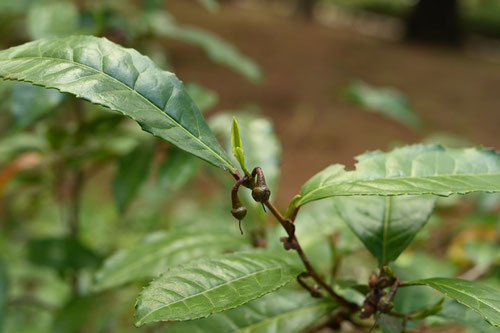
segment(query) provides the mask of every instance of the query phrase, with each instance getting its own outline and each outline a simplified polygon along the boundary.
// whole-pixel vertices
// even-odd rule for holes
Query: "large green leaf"
[[[411,194],[416,195],[431,194],[443,196],[448,196],[452,194],[465,194],[471,192],[500,192],[500,154],[492,150],[481,148],[453,149],[444,147],[440,145],[426,145],[420,144],[395,149],[387,153],[379,151],[369,152],[357,157],[356,169],[351,171],[345,171],[343,165],[332,165],[317,174],[304,184],[301,191],[301,197],[294,203],[297,207],[312,201],[335,196],[377,195],[386,196]]]
[[[220,333],[279,333],[283,332],[292,333],[301,331],[336,309],[336,304],[329,298],[312,298],[309,293],[295,291],[283,290],[252,301],[240,307],[224,312],[215,314],[207,318],[191,321],[177,323],[170,325],[161,332],[168,333],[211,333],[215,332]]]
[[[428,219],[433,209],[435,198],[430,196],[407,196],[393,197],[368,196],[364,197],[339,197],[334,200],[341,216],[374,256],[378,258],[380,265],[384,265],[391,261],[395,260],[410,243],[418,232]]]
[[[150,141],[139,145],[129,153],[121,158],[118,164],[117,171],[113,180],[113,192],[115,200],[120,211],[124,212],[137,193],[142,183],[146,180],[149,173],[150,166],[153,156],[154,147]]]
[[[404,285],[427,285],[437,290],[454,299],[460,303],[472,309],[482,316],[487,322],[494,326],[500,327],[500,291],[496,290],[474,281],[449,278],[432,278],[428,279],[405,282]]]
[[[179,25],[170,17],[161,12],[149,13],[145,19],[149,21],[150,28],[154,34],[184,41],[200,47],[212,61],[225,66],[240,74],[251,81],[257,82],[262,79],[262,74],[258,65],[253,61],[239,51],[236,47],[210,32],[193,26],[183,26]]]
[[[364,107],[368,110],[374,112],[379,113],[387,117],[412,128],[416,128],[421,126],[422,122],[418,115],[414,113],[411,105],[405,96],[401,93],[393,88],[381,87],[373,87],[361,81],[353,81],[346,86],[345,93],[346,98],[355,103]]]
[[[236,169],[211,132],[198,109],[186,92],[182,84],[174,74],[161,70],[148,58],[131,49],[124,48],[105,39],[88,36],[73,36],[64,38],[43,39],[5,50],[0,52],[0,77],[12,80],[27,81],[48,88],[55,88],[119,112],[137,121],[145,131],[168,141],[182,149],[203,159],[212,164],[232,172]]]
[[[136,306],[135,325],[140,326],[149,322],[162,321],[177,321],[195,319],[206,317],[214,313],[234,308],[262,296],[283,286],[295,278],[301,272],[301,268],[290,264],[286,256],[277,256],[269,253],[259,252],[238,253],[197,260],[174,268],[168,271],[158,279],[153,281],[139,296]]]
[[[246,239],[235,233],[220,231],[184,231],[172,232],[167,234],[155,235],[136,247],[118,252],[106,260],[102,268],[97,272],[94,290],[102,290],[118,286],[133,281],[142,281],[149,278],[155,278],[172,267],[186,262],[206,256],[210,256],[241,248],[247,244]]]

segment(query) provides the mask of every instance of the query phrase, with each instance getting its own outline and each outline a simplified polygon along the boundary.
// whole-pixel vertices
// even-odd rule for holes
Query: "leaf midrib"
[[[387,241],[387,236],[389,227],[391,208],[391,204],[392,198],[389,196],[387,196],[385,201],[384,210],[383,232],[382,249],[382,260],[380,264],[383,265],[387,264],[386,263]]]
[[[298,308],[290,311],[284,312],[272,317],[269,317],[263,320],[248,326],[242,327],[237,330],[232,332],[235,333],[246,332],[247,330],[255,328],[261,326],[265,326],[268,322],[278,321],[282,319],[301,312],[304,311],[309,311],[318,308],[318,309],[323,307],[327,308],[333,305],[327,302],[323,302],[321,303],[315,304],[308,306]]]
[[[101,74],[107,77],[123,86],[127,89],[135,93],[135,94],[143,99],[153,107],[157,111],[169,119],[180,128],[194,138],[198,143],[204,147],[215,156],[220,160],[227,166],[229,171],[232,173],[234,169],[228,161],[218,154],[192,133],[184,127],[177,121],[169,115],[163,110],[162,110],[151,101],[137,91],[127,85],[121,81],[108,74],[103,71],[101,71],[87,65],[70,60],[66,59],[47,57],[19,57],[1,60],[0,62],[22,60],[28,60],[37,59],[44,60],[65,62],[84,68],[88,69],[96,73]],[[25,81],[32,82],[33,84],[33,80],[23,80]],[[133,118],[127,115],[128,117]],[[110,107],[106,106],[110,109]]]
[[[301,197],[301,198],[297,204],[297,207],[304,204],[305,199],[317,192],[328,188],[337,185],[353,184],[371,181],[388,180],[398,180],[421,179],[426,179],[445,178],[454,177],[452,178],[467,177],[472,177],[495,176],[499,176],[500,172],[496,172],[494,173],[468,174],[451,174],[432,176],[414,176],[394,177],[384,178],[362,179],[357,180],[342,182],[342,181],[330,183],[330,184],[318,187]],[[392,196],[394,195],[380,194],[383,196]],[[356,193],[351,194],[354,195],[361,195]],[[428,192],[423,193],[418,194],[428,194]]]
[[[224,286],[229,285],[237,281],[251,277],[264,272],[270,272],[274,270],[282,270],[285,266],[280,266],[276,267],[268,268],[253,272],[249,274],[244,275],[232,280],[223,283],[195,294],[170,303],[155,309],[149,312],[140,319],[136,324],[141,326],[145,319],[154,313],[163,309],[171,306],[178,303],[184,303],[186,300],[203,295],[208,298],[205,294],[209,292],[217,289]],[[178,316],[173,318],[169,318],[169,320],[178,320]],[[227,308],[230,309],[235,306],[231,307]],[[199,318],[197,317],[192,319]],[[214,305],[214,309],[216,308]],[[179,317],[182,318],[184,317]]]

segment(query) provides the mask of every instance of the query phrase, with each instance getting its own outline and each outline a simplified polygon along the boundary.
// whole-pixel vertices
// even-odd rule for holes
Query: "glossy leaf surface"
[[[374,256],[378,258],[380,264],[384,265],[391,261],[395,260],[410,243],[421,228],[427,221],[433,210],[435,198],[428,196],[407,196],[393,197],[368,196],[364,197],[339,197],[334,200],[341,216]]]
[[[420,144],[398,148],[390,152],[386,153],[380,151],[368,152],[357,157],[358,162],[355,170],[349,171],[344,170],[344,166],[336,164],[328,167],[314,176],[303,185],[301,192],[301,198],[296,201],[296,206],[300,206],[312,201],[335,196],[376,195],[381,196],[431,194],[443,196],[448,196],[452,194],[464,194],[472,192],[500,192],[500,153],[485,148],[452,149],[437,145],[424,145]]]
[[[155,278],[172,267],[201,257],[210,256],[245,247],[246,240],[238,234],[220,231],[205,231],[201,232],[189,231],[178,231],[152,237],[136,247],[118,252],[107,259],[102,268],[97,272],[94,290],[102,290],[119,286],[129,282]]]
[[[67,92],[96,104],[102,105],[119,112],[137,121],[145,131],[168,141],[182,149],[203,159],[212,164],[233,172],[235,168],[211,132],[198,109],[186,92],[182,84],[173,73],[161,70],[147,57],[143,56],[133,49],[126,49],[105,39],[88,36],[74,36],[63,38],[43,39],[5,50],[0,52],[0,75],[3,79],[26,81],[48,88],[55,88],[63,92]]]
[[[177,321],[203,318],[215,313],[234,308],[262,296],[283,286],[295,278],[302,271],[300,267],[290,265],[287,259],[263,252],[237,253],[193,261],[184,265],[178,266],[168,271],[158,279],[153,281],[139,296],[136,306],[135,322],[137,326],[156,321]]]
[[[277,333],[286,332],[290,333],[299,332],[306,328],[332,311],[336,309],[336,304],[330,298],[312,298],[308,293],[303,292],[283,290],[252,301],[238,308],[215,314],[207,318],[170,325],[162,332],[167,333],[182,333],[186,332],[195,333],[210,333],[214,332],[223,333],[229,333],[233,332],[244,333]]]
[[[417,280],[403,283],[406,285],[427,285],[437,290],[454,299],[460,303],[472,309],[482,316],[487,322],[494,326],[500,327],[500,291],[493,289],[478,282],[451,278],[429,278],[431,279]]]

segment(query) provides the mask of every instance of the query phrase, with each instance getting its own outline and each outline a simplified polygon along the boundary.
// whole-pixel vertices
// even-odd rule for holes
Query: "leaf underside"
[[[196,319],[206,317],[214,313],[234,308],[262,296],[283,286],[296,277],[300,272],[302,268],[290,265],[287,260],[265,252],[255,252],[251,253],[238,253],[197,260],[171,269],[144,289],[138,299],[136,306],[135,325],[140,326],[149,322],[162,321],[178,321]]]
[[[216,140],[198,109],[186,92],[182,83],[174,74],[160,69],[148,58],[131,49],[126,49],[106,39],[89,36],[70,36],[72,37],[43,39],[5,50],[0,51],[0,77],[9,80],[25,81],[47,88],[54,88],[119,112],[137,121],[144,130],[171,143],[180,148],[212,164],[233,173],[236,169]]]
[[[356,169],[351,171],[345,171],[343,165],[332,165],[317,174],[304,184],[301,191],[301,198],[294,203],[298,207],[312,201],[335,196],[378,195],[383,196],[406,195],[419,195],[430,194],[442,196],[448,196],[452,194],[464,194],[472,192],[500,192],[500,153],[489,149],[477,148],[458,149],[446,148],[440,145],[429,145],[419,144],[396,149],[387,153],[379,151],[369,152],[357,157]]]

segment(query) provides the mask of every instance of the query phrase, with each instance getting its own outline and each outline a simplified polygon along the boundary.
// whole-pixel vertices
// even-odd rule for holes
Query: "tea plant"
[[[223,170],[235,180],[230,195],[217,200],[231,199],[231,214],[241,223],[248,213],[254,219],[265,223],[255,224],[251,242],[239,235],[233,225],[226,226],[231,232],[219,232],[214,221],[204,221],[206,227],[175,231],[152,238],[138,247],[121,251],[107,259],[96,275],[92,291],[98,293],[135,281],[154,279],[138,296],[134,321],[137,326],[159,322],[175,322],[159,328],[169,332],[295,332],[310,327],[339,328],[343,321],[367,330],[376,326],[385,332],[405,331],[406,327],[457,306],[459,311],[467,311],[462,306],[439,299],[426,307],[406,312],[398,311],[393,304],[396,296],[415,286],[427,286],[475,311],[493,326],[500,326],[500,291],[474,281],[445,277],[403,278],[389,266],[407,247],[427,221],[434,207],[436,197],[475,192],[500,192],[500,153],[484,148],[454,149],[432,144],[401,147],[389,152],[369,152],[357,157],[356,169],[347,171],[342,165],[333,164],[309,179],[283,212],[271,202],[275,177],[268,183],[265,165],[254,165],[244,152],[265,150],[270,141],[246,143],[237,121],[233,119],[230,140],[234,158],[223,149],[183,85],[174,74],[161,70],[147,57],[132,49],[126,49],[104,38],[75,36],[38,40],[0,52],[0,76],[6,80],[24,81],[47,88],[53,88],[115,111],[136,121],[147,132]],[[378,261],[378,271],[362,284],[338,278],[339,235],[332,237],[329,244],[334,261],[331,265],[322,257],[310,256],[298,231],[310,229],[314,236],[306,241],[312,244],[319,241],[328,228],[320,225],[320,219],[302,208],[320,200],[327,200],[316,213],[326,215],[326,220],[340,217],[365,246]],[[130,168],[117,176],[126,178],[132,188],[138,186],[135,178],[144,166],[139,162],[153,155],[147,146],[140,146],[130,158],[122,160],[122,165]],[[263,209],[270,213],[283,230],[268,229],[262,216]],[[240,193],[248,189],[259,208],[255,209]],[[477,327],[477,317],[455,322]],[[290,287],[282,288],[294,280],[308,293]],[[118,189],[123,203],[129,202],[126,189]],[[99,266],[99,261],[81,250],[82,255]],[[282,249],[276,247],[273,238],[281,236]],[[233,253],[224,253],[233,249],[241,250]],[[79,187],[77,177],[73,185]]]

